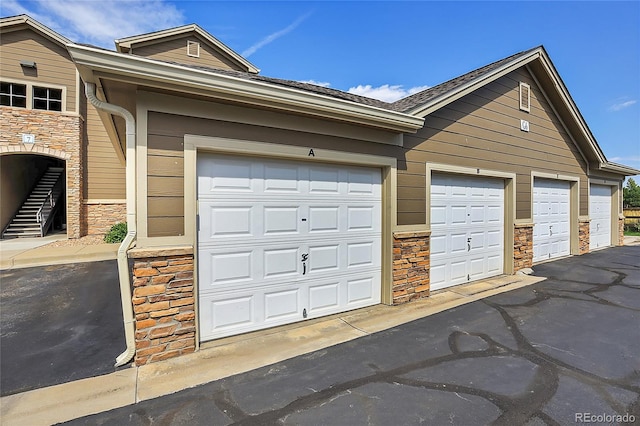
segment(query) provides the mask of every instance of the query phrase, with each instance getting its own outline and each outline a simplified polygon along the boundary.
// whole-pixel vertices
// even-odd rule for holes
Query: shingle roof
[[[465,84],[483,76],[522,56],[525,56],[539,47],[520,52],[482,67],[440,84],[391,103],[330,88],[302,82],[268,77],[241,72],[190,65],[176,64],[209,72],[273,84],[289,87],[367,105],[398,112],[407,112],[428,102],[446,93],[454,91]]]
[[[238,71],[213,68],[187,64],[177,63],[174,62],[173,64],[218,74],[255,81],[259,81],[271,84],[294,88],[302,90],[366,105],[389,110],[393,110],[390,103],[330,88],[292,80],[281,79]]]
[[[467,83],[485,75],[518,58],[539,48],[535,48],[520,52],[477,69],[427,89],[394,102],[391,106],[392,109],[399,112],[406,112],[424,104],[446,93],[454,91],[458,88]]]
[[[361,104],[397,112],[405,113],[445,94],[454,91],[462,86],[495,70],[506,64],[530,53],[540,47],[520,52],[477,69],[437,85],[401,99],[393,103],[386,102],[371,98],[331,88],[298,81],[269,77],[247,72],[214,68],[189,64],[145,58],[157,62],[162,62],[216,74],[224,75],[242,79],[262,82],[301,90]],[[86,44],[78,44],[80,45],[112,52],[114,51]]]

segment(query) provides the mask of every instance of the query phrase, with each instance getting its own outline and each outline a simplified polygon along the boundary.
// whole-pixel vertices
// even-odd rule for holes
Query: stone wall
[[[48,156],[57,158],[66,161],[67,233],[69,238],[77,238],[81,236],[81,218],[82,170],[81,136],[83,132],[83,122],[80,116],[75,114],[0,106],[0,155],[22,153]],[[35,144],[22,144],[22,135],[26,133],[35,135]]]
[[[516,224],[514,230],[514,273],[522,269],[531,268],[533,264],[533,224]]]
[[[94,202],[89,203],[85,202],[83,206],[83,220],[82,235],[103,235],[107,233],[113,225],[122,222],[126,222],[126,203]]]
[[[624,243],[624,216],[623,216],[619,218],[618,223],[618,245],[623,247]]]
[[[590,219],[579,219],[579,255],[589,253],[590,249]]]
[[[430,265],[430,232],[394,232],[393,259],[393,283],[392,287],[393,297],[393,304],[402,304],[420,298],[428,297],[430,293],[430,281],[429,277]]]
[[[138,366],[175,357],[195,351],[196,343],[194,284],[194,259],[192,246],[165,250],[136,249],[129,251],[129,257],[135,259],[133,267],[133,295],[132,300],[135,318],[135,330],[136,350],[134,361]]]

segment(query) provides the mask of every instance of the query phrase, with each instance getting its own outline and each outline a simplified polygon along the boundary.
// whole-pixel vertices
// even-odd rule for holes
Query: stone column
[[[430,279],[429,275],[430,267],[430,232],[395,232],[393,235],[394,239],[393,254],[393,283],[392,287],[393,295],[393,304],[400,304],[408,302],[415,299],[428,297],[430,293]]]

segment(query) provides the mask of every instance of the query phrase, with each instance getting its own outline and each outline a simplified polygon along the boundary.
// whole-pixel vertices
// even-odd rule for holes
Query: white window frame
[[[6,81],[2,81],[2,83],[8,84],[10,88],[8,93],[3,93],[4,96],[8,96],[10,100],[10,105],[2,105],[4,106],[8,106],[16,108],[26,108],[28,103],[28,87],[26,84]],[[15,86],[25,86],[25,95],[14,95],[12,88]],[[13,99],[23,98],[25,102],[25,106],[13,106]]]
[[[49,87],[47,86],[33,85],[32,88],[31,98],[32,100],[32,109],[37,110],[60,112],[64,111],[63,110],[63,103],[62,101],[63,93],[62,89]],[[46,108],[35,108],[35,100],[45,101],[47,106]],[[35,93],[36,89],[46,90],[46,97],[36,97]],[[51,90],[60,91],[60,100],[51,98]],[[60,102],[60,110],[52,109],[50,108],[52,102],[56,103]]]
[[[200,56],[200,43],[196,41],[188,40],[187,41],[187,56],[199,58]],[[191,51],[193,46],[197,47],[196,48],[197,53],[193,54]]]
[[[26,107],[10,107],[12,108],[16,108],[39,111],[47,111],[59,113],[63,113],[67,112],[67,87],[65,86],[46,83],[42,83],[35,81],[10,80],[0,79],[4,83],[24,85],[26,86]],[[61,90],[61,103],[62,101],[61,111],[38,109],[33,109],[33,91],[34,87],[44,88],[48,89]]]
[[[531,89],[529,84],[520,81],[519,86],[519,109],[528,112],[530,112],[531,106]],[[523,98],[523,88],[526,88],[526,100],[524,99]],[[524,102],[522,101],[526,101],[526,105]]]

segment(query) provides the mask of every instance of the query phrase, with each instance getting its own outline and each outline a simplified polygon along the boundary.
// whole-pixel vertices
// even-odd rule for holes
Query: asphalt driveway
[[[573,424],[583,422],[623,423],[640,419],[640,246],[615,248],[535,266],[535,274],[550,278],[543,282],[466,305],[382,332],[252,371],[163,397],[76,420],[70,424],[164,425],[225,424],[265,425],[270,424],[374,425],[429,424],[497,424],[512,425]]]
[[[125,349],[122,309],[120,301],[116,261],[95,262],[0,271],[0,386],[2,396],[108,373],[115,371],[114,365],[116,356]]]

